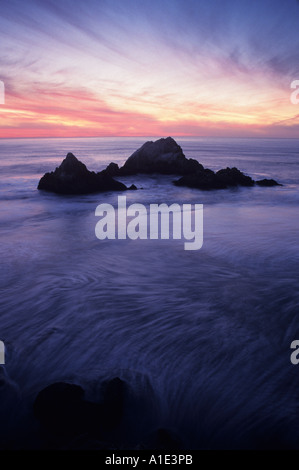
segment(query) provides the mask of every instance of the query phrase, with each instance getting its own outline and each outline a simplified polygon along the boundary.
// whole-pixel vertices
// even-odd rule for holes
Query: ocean
[[[169,429],[179,439],[184,449],[299,448],[299,367],[290,363],[291,342],[299,338],[299,139],[175,138],[188,158],[195,158],[206,167],[216,170],[235,166],[255,179],[273,178],[283,185],[269,188],[255,187],[208,191],[177,187],[172,184],[175,176],[143,175],[117,178],[127,185],[134,183],[140,190],[126,192],[127,203],[203,204],[203,247],[196,251],[185,251],[181,240],[98,240],[95,235],[95,208],[104,201],[117,207],[117,192],[111,192],[80,196],[61,196],[37,190],[38,181],[45,172],[54,170],[70,151],[91,170],[99,171],[112,161],[121,164],[146,141],[157,138],[119,138],[20,139],[0,141],[1,268],[0,277],[0,337],[6,348],[5,365],[0,367],[0,448],[38,448],[44,446],[32,408],[37,393],[49,384],[60,381],[83,385],[88,399],[96,400],[103,380],[118,377],[126,381],[132,392],[128,401],[123,425],[126,430],[117,446],[121,448],[135,448],[145,442],[149,434],[159,428]]]

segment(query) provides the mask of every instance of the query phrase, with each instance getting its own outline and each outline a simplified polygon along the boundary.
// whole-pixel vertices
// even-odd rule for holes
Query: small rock
[[[222,189],[226,188],[225,184],[218,180],[215,174],[212,170],[206,169],[202,171],[195,174],[187,175],[174,182],[175,186],[183,186],[205,190]]]
[[[220,170],[215,173],[209,169],[204,169],[204,170],[191,175],[187,175],[174,182],[175,185],[180,186],[186,186],[191,188],[195,188],[205,190],[225,189],[229,187],[242,186],[253,186],[254,182],[251,177],[244,175],[241,171],[234,167],[235,168],[228,168]]]
[[[216,176],[219,182],[223,184],[225,187],[240,186],[253,186],[254,182],[251,177],[247,176],[235,167],[231,168],[222,169],[216,172]]]
[[[281,186],[283,185],[281,184],[280,184],[276,181],[273,179],[261,179],[263,180],[256,181],[256,184],[263,187]]]
[[[109,175],[113,177],[119,175],[119,167],[117,163],[111,162],[106,168],[106,169],[101,172],[104,173],[104,172]]]

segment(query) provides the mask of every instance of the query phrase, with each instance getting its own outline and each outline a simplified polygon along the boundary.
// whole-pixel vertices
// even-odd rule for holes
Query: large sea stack
[[[162,138],[154,142],[150,141],[146,142],[127,159],[124,165],[120,169],[116,163],[112,163],[103,171],[112,176],[121,176],[141,174],[152,174],[156,173],[161,174],[169,174],[186,175],[203,169],[203,166],[196,160],[186,158],[181,148],[172,137],[168,137],[166,138]]]

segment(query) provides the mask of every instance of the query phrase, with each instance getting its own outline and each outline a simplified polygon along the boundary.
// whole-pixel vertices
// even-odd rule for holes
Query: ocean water
[[[120,445],[132,449],[147,439],[147,435],[158,428],[170,428],[179,438],[186,449],[241,448],[299,448],[299,367],[290,362],[290,343],[299,337],[299,254],[298,244],[299,222],[299,140],[251,139],[176,138],[186,156],[198,159],[203,165],[214,170],[235,166],[255,179],[267,177],[277,179],[283,186],[268,188],[253,187],[209,192],[173,186],[173,176],[134,176],[119,179],[128,185],[134,183],[140,190],[126,193],[128,203],[139,202],[147,207],[152,203],[203,204],[204,218],[203,247],[197,251],[184,251],[183,240],[98,240],[95,235],[95,208],[105,201],[116,207],[118,194],[112,192],[82,196],[60,196],[36,190],[38,181],[45,172],[54,170],[68,152],[72,152],[92,170],[99,171],[112,161],[121,164],[149,138],[84,138],[78,139],[29,139],[0,141],[0,225],[1,270],[0,275],[0,338],[6,346],[6,364],[0,368],[0,447],[42,447],[32,407],[36,394],[46,385],[63,380],[83,385],[89,399],[97,399],[103,379],[119,377],[127,381],[133,397],[127,404],[125,420],[126,438]]]

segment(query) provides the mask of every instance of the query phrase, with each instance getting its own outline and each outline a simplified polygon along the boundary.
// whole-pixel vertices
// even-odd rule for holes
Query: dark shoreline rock
[[[96,173],[88,170],[86,166],[75,157],[72,153],[68,153],[66,157],[58,168],[56,168],[54,172],[47,173],[39,180],[38,189],[66,195],[79,194],[87,194],[106,191],[124,191],[128,189],[124,184],[115,180],[107,173]]]

